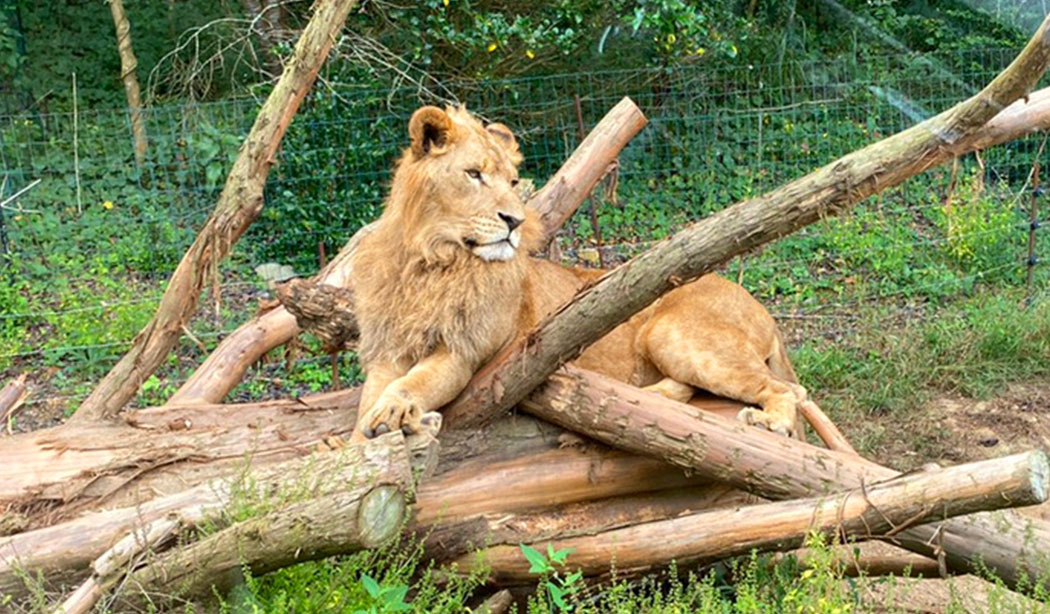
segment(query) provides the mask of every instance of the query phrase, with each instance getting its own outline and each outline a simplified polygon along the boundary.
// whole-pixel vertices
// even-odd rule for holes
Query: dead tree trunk
[[[895,534],[915,524],[1000,508],[1003,504],[1030,505],[1046,501],[1050,468],[1042,451],[962,465],[942,470],[908,475],[834,495],[695,513],[678,518],[638,524],[600,533],[555,540],[555,548],[572,548],[572,565],[586,576],[608,575],[612,563],[618,574],[630,576],[664,566],[671,560],[682,566],[692,566],[757,551],[782,550],[801,546],[811,532],[821,533],[832,539],[863,540]],[[534,579],[516,541],[486,548],[480,558],[471,553],[456,560],[461,569],[469,569],[477,561],[491,570],[492,581],[498,584],[519,584]]]
[[[608,113],[545,186],[529,200],[528,205],[538,211],[543,222],[546,244],[604,175],[608,165],[614,161],[626,143],[646,125],[647,119],[633,101],[625,97]],[[172,397],[168,404],[218,403],[240,382],[247,369],[270,350],[287,342],[300,332],[294,317],[283,307],[278,307],[248,322],[227,337]],[[320,283],[346,288],[352,261],[352,256],[361,232],[368,232],[367,226],[354,236],[317,278]]]
[[[72,418],[79,420],[98,420],[115,416],[134,395],[142,383],[166,357],[182,333],[183,326],[195,311],[200,293],[208,276],[261,211],[264,184],[283,136],[301,102],[310,89],[355,0],[320,0],[280,80],[262,107],[233,167],[214,211],[183,258],[172,277],[153,318],[136,337],[132,347],[82,404]]]
[[[653,456],[770,499],[818,495],[837,490],[858,488],[895,477],[897,472],[852,454],[823,449],[700,412],[693,408],[596,374],[566,366],[521,404],[531,414],[626,451]],[[996,515],[976,514],[947,522],[911,528],[894,536],[894,543],[921,554],[944,556],[949,567],[969,573],[985,565],[1011,586],[1036,574],[1039,554],[1050,551],[1050,524],[1002,511]]]
[[[703,275],[733,257],[831,215],[837,214],[868,196],[892,186],[971,147],[980,129],[1004,108],[1029,94],[1050,63],[1050,20],[1049,16],[1014,62],[976,96],[916,126],[846,156],[806,176],[761,197],[738,203],[694,224],[600,279],[477,372],[464,392],[444,410],[447,422],[451,427],[477,426],[517,403],[563,363],[576,357],[584,348],[676,286]]]
[[[136,74],[137,60],[133,50],[130,32],[130,26],[121,0],[109,0],[110,9],[116,32],[117,47],[121,62],[121,79],[125,90],[133,138],[135,160],[140,167],[144,160],[147,149],[147,134],[143,116],[139,82]]]

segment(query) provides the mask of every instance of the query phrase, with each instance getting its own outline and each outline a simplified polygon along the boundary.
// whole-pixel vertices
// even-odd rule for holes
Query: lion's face
[[[516,141],[510,130],[501,124],[483,125],[463,109],[439,109],[435,107],[425,107],[418,110],[410,120],[409,129],[412,143],[396,173],[393,189],[417,196],[413,198],[393,198],[389,201],[402,207],[403,228],[410,229],[414,236],[404,238],[413,242],[429,260],[448,260],[459,250],[467,250],[485,261],[507,261],[514,258],[522,241],[523,224],[526,218],[525,208],[515,188],[518,182],[517,166],[521,159]]]

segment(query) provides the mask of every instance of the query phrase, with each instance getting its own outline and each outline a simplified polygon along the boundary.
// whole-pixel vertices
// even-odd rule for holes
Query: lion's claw
[[[390,428],[388,427],[386,423],[381,423],[374,429],[375,436],[379,436],[390,432]]]

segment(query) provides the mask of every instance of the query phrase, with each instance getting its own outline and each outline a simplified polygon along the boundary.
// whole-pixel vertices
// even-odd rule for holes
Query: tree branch
[[[153,318],[137,335],[131,348],[81,405],[72,418],[76,420],[98,420],[113,417],[137,392],[141,384],[163,361],[176,343],[185,324],[196,310],[199,296],[207,278],[261,211],[263,204],[263,188],[276,152],[291,120],[314,81],[355,0],[320,0],[281,78],[262,107],[231,171],[215,209],[174,272]]]

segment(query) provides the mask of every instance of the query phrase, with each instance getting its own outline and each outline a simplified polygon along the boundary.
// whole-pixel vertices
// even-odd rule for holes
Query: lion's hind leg
[[[669,399],[682,403],[686,403],[691,399],[695,392],[695,388],[689,384],[683,383],[668,377],[666,377],[656,383],[642,388],[644,390],[661,395]]]
[[[658,324],[647,332],[644,344],[649,358],[659,371],[671,381],[703,389],[715,394],[757,406],[743,409],[737,416],[742,421],[787,436],[795,437],[799,433],[798,404],[806,400],[806,390],[797,384],[782,379],[772,373],[764,358],[747,345],[732,342],[732,334],[722,338],[715,334],[700,334],[695,330],[682,330],[673,323],[663,327]],[[653,386],[668,386],[666,379]]]

